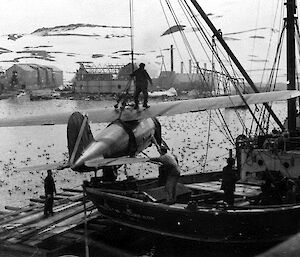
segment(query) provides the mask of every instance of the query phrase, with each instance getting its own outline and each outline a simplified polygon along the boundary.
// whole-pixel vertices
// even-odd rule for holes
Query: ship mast
[[[287,0],[286,4],[287,12],[286,22],[287,34],[287,42],[286,40],[287,48],[287,89],[290,90],[295,90],[296,88],[295,83],[295,27],[296,1],[294,0]],[[294,98],[288,100],[288,130],[292,133],[296,131],[296,99]]]
[[[130,16],[130,30],[131,46],[131,60],[132,72],[134,72],[134,36],[133,32],[134,34],[133,21],[133,0],[129,0]]]

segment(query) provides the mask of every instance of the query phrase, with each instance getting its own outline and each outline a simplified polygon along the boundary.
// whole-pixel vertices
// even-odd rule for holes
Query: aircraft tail
[[[68,150],[69,152],[69,163],[72,165],[79,157],[86,148],[94,139],[89,125],[87,116],[82,115],[80,112],[74,112],[70,117],[68,122],[67,129]]]

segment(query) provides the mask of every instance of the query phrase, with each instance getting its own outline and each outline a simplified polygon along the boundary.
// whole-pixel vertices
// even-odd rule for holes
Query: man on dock
[[[144,97],[143,106],[144,108],[148,108],[150,107],[148,104],[148,80],[152,86],[152,80],[149,75],[145,69],[145,65],[144,63],[140,63],[139,68],[133,72],[130,76],[133,77],[135,77],[135,83],[134,102],[135,102],[134,109],[138,109],[139,107],[139,102],[138,97],[139,99],[139,95],[142,91]]]
[[[165,189],[167,193],[167,199],[166,199],[168,204],[171,204],[176,202],[176,189],[179,177],[180,177],[180,168],[178,164],[178,160],[176,156],[167,152],[168,150],[167,146],[162,146],[160,149],[160,157],[152,158],[150,158],[150,161],[158,162],[162,164],[160,167],[159,172],[159,179],[164,176],[165,184]]]
[[[56,194],[56,189],[54,180],[52,176],[52,170],[47,170],[47,176],[44,181],[45,197],[44,213],[45,217],[48,217],[49,215],[53,216],[53,210],[54,194]]]
[[[234,202],[234,198],[235,184],[237,180],[237,177],[236,172],[233,168],[235,161],[233,158],[229,157],[227,160],[227,167],[226,165],[223,169],[222,179],[221,190],[225,191],[224,192],[224,202],[226,202],[229,206],[233,206]]]

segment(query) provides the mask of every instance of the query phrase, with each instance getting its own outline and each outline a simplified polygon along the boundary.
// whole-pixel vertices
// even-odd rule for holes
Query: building
[[[131,64],[123,65],[108,65],[103,67],[99,67],[91,66],[80,62],[80,68],[76,71],[76,75],[73,84],[75,92],[82,93],[117,93],[117,94],[123,92],[127,88],[129,81],[129,75],[132,73]]]
[[[63,71],[54,66],[33,64],[15,64],[6,70],[6,74],[8,86],[11,89],[17,89],[17,88],[34,90],[39,89],[51,88],[55,88],[63,85]]]
[[[195,89],[202,93],[207,92],[205,93],[210,93],[212,90],[212,80],[211,73],[177,73],[173,71],[162,71],[159,76],[155,81],[155,84],[159,89],[166,90],[172,87],[175,88],[177,92],[189,91]]]

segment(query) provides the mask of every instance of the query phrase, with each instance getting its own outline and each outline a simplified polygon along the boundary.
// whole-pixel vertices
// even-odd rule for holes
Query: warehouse
[[[132,71],[132,67],[131,64],[123,65],[108,65],[101,67],[97,67],[93,65],[88,65],[80,62],[80,68],[76,71],[76,75],[73,84],[75,92],[82,93],[100,93],[109,94],[120,93],[124,91],[127,87],[129,79],[129,75]]]
[[[33,90],[37,89],[54,88],[61,86],[63,83],[63,71],[54,66],[33,64],[15,64],[6,70],[6,74],[8,86],[11,89],[26,89]]]

